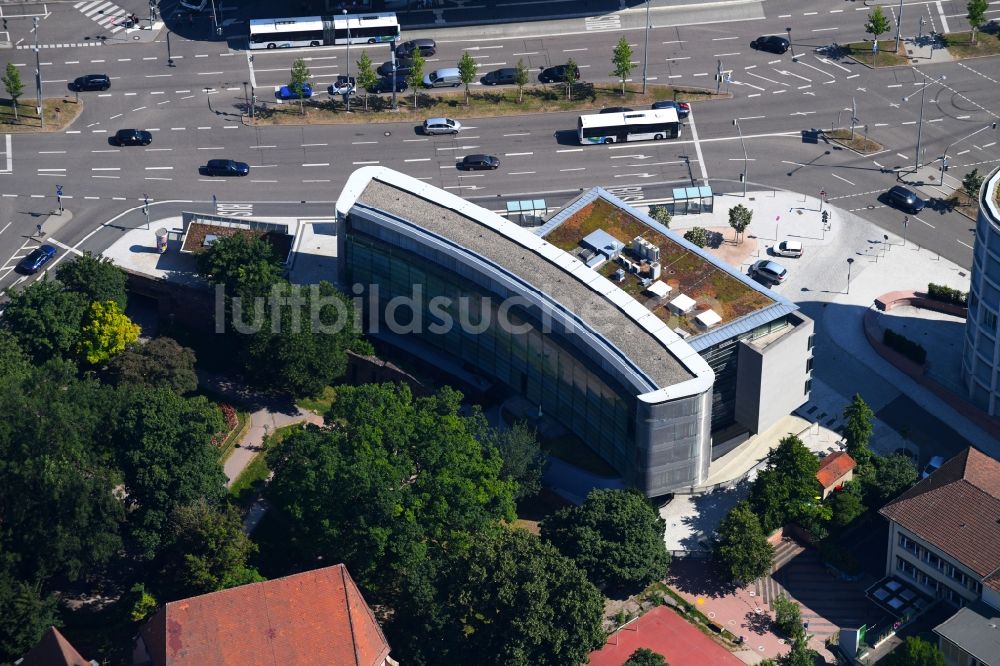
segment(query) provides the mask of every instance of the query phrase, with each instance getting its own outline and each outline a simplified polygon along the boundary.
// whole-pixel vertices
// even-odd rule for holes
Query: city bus
[[[249,45],[251,49],[309,47],[348,44],[348,38],[351,44],[369,44],[393,42],[399,38],[400,30],[395,13],[374,13],[361,15],[317,16],[293,18],[255,19],[250,21]]]
[[[627,141],[672,139],[681,136],[681,126],[675,109],[665,109],[633,111],[621,113],[609,113],[581,115],[578,121],[578,139],[581,144],[608,144]]]

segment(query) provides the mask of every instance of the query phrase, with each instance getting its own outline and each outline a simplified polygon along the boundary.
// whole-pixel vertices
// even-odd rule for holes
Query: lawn
[[[34,98],[26,95],[21,97],[17,106],[18,119],[15,121],[14,107],[9,99],[0,101],[0,132],[7,133],[40,132],[61,132],[75,120],[82,110],[82,105],[68,98],[46,98],[43,103],[45,122],[45,129],[41,129],[41,121],[36,109]]]
[[[291,432],[302,428],[302,423],[297,423],[278,428],[264,440],[261,450],[233,482],[229,490],[230,494],[241,506],[246,507],[253,503],[271,473],[265,455],[270,448],[281,443]]]
[[[987,33],[980,30],[977,34],[977,40],[974,45],[971,40],[971,32],[946,33],[943,37],[945,46],[950,54],[957,59],[986,56],[1000,54],[1000,35]]]
[[[330,409],[335,398],[335,389],[330,386],[326,386],[321,393],[317,396],[299,399],[296,405],[303,409],[312,411],[320,415],[324,415]]]
[[[413,107],[414,97],[412,92],[398,94],[399,110],[394,112],[389,108],[391,97],[387,95],[369,95],[369,110],[365,111],[364,96],[351,100],[351,113],[347,114],[341,100],[324,95],[315,97],[305,104],[305,115],[301,114],[297,103],[267,104],[266,108],[258,109],[255,124],[275,124],[384,123],[413,121],[420,122],[429,115],[444,115],[457,118],[468,118],[566,111],[595,112],[603,107],[626,104],[638,108],[648,108],[653,101],[667,99],[696,102],[717,98],[729,98],[726,94],[716,95],[708,90],[677,88],[665,85],[648,85],[646,95],[629,89],[623,98],[619,88],[609,84],[577,83],[571,98],[567,99],[563,85],[534,85],[525,87],[522,101],[518,101],[517,88],[477,89],[466,106],[464,91],[429,94],[424,91],[417,92],[417,107]]]
[[[245,411],[237,409],[236,412],[237,424],[229,433],[220,446],[220,463],[224,463],[232,453],[237,443],[246,433],[250,425],[250,421],[249,414]]]
[[[897,53],[895,38],[886,40],[879,40],[879,50],[875,67],[906,65],[910,62],[905,50],[905,45],[901,40],[899,49]],[[867,66],[873,66],[872,41],[850,43],[842,46],[847,56]]]
[[[824,131],[824,136],[850,149],[862,154],[870,154],[882,150],[883,146],[877,142],[865,137],[860,130],[855,128],[854,139],[851,139],[851,131],[848,129],[835,129],[837,130]]]

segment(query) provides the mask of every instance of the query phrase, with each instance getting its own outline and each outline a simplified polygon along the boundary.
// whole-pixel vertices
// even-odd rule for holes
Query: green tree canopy
[[[379,79],[375,71],[374,65],[372,61],[365,50],[363,50],[361,56],[356,63],[357,67],[355,78],[356,82],[356,88],[362,90],[364,95],[365,110],[368,111],[369,95],[369,89],[373,87],[377,84]]]
[[[130,318],[121,311],[115,301],[95,302],[91,303],[85,316],[77,347],[79,353],[87,363],[94,365],[105,362],[125,350],[128,346],[137,341],[140,333],[140,327],[132,322]]]
[[[831,505],[832,515],[832,523],[839,528],[844,528],[852,522],[866,510],[865,506],[857,493],[846,490],[834,493],[829,499]]]
[[[529,81],[529,76],[528,69],[524,63],[523,59],[519,59],[515,69],[514,81],[518,89],[518,101],[520,104],[523,100],[523,88]]]
[[[851,402],[844,411],[845,428],[844,432],[847,453],[854,459],[859,468],[869,465],[873,455],[869,447],[869,441],[873,432],[874,413],[860,395],[856,393]]]
[[[541,491],[545,457],[541,450],[535,431],[522,421],[515,422],[510,428],[491,428],[482,413],[477,411],[469,420],[469,427],[478,439],[486,446],[494,448],[499,452],[503,460],[501,478],[516,482],[515,501],[535,496]]]
[[[411,60],[411,64],[409,73],[406,77],[407,83],[413,91],[413,108],[416,109],[418,104],[418,94],[423,82],[423,70],[426,62],[419,49],[415,49],[410,56]]]
[[[670,557],[664,543],[665,522],[652,507],[644,496],[634,490],[609,490],[597,489],[590,492],[582,506],[561,509],[544,520],[541,526],[542,538],[553,543],[563,554],[572,559],[585,571],[592,582],[599,586],[643,586],[665,577],[670,563]]]
[[[475,80],[479,66],[475,59],[466,51],[465,51],[459,61],[458,66],[460,77],[465,89],[465,97],[466,105],[468,106],[470,93],[469,88],[470,84]]]
[[[43,592],[40,585],[10,577],[0,564],[0,646],[0,663],[12,663],[25,655],[51,626],[60,625],[57,595]]]
[[[780,593],[773,603],[775,614],[775,625],[782,634],[787,637],[792,638],[802,629],[801,609],[799,604],[789,599],[784,593]]]
[[[171,337],[161,336],[142,344],[134,344],[111,360],[108,370],[109,377],[117,384],[129,384],[155,388],[162,387],[168,388],[179,394],[189,393],[195,390],[198,382],[195,370],[196,358],[193,350],[183,346]]]
[[[197,255],[199,272],[214,283],[225,286],[227,297],[242,297],[263,296],[269,293],[271,286],[282,279],[282,267],[274,247],[257,235],[238,233],[232,236],[219,238],[206,250]]]
[[[624,97],[625,91],[626,81],[636,66],[632,61],[633,55],[632,48],[627,38],[622,36],[614,47],[612,60],[613,68],[611,75],[621,80],[621,93]]]
[[[64,290],[59,284],[53,281],[35,281],[23,290],[8,290],[9,301],[0,320],[0,325],[12,334],[21,348],[31,356],[37,364],[56,357],[70,357],[80,336],[81,326],[87,305],[86,299],[80,294]]]
[[[743,500],[727,513],[718,527],[713,556],[716,565],[724,574],[729,581],[739,585],[745,585],[767,574],[772,564],[774,549],[768,541],[761,527],[760,521],[747,502]]]
[[[18,99],[23,94],[24,88],[19,72],[13,62],[6,65],[5,73],[2,79],[3,84],[6,91],[11,98],[14,110],[15,122],[18,116]]]
[[[967,4],[967,15],[972,31],[972,42],[976,44],[978,28],[985,22],[986,11],[989,5],[989,0],[970,0]]]
[[[664,227],[669,228],[672,218],[668,208],[664,205],[655,205],[650,207],[648,213],[650,217],[664,226]]]
[[[303,58],[297,58],[293,63],[290,72],[290,77],[288,86],[290,90],[298,96],[300,108],[300,113],[304,113],[304,99],[302,95],[305,86],[309,84],[311,77],[311,73]]]
[[[68,290],[82,294],[88,303],[114,301],[120,310],[124,311],[127,305],[126,274],[108,258],[102,258],[87,251],[80,255],[76,255],[60,264],[56,271],[57,280]]]
[[[566,63],[563,75],[563,82],[566,87],[567,98],[572,100],[573,87],[579,79],[579,70],[575,59],[569,58]]]
[[[789,651],[778,659],[779,666],[814,666],[815,660],[816,652],[808,647],[808,637],[800,624],[793,634],[790,643],[791,646]]]
[[[912,460],[905,455],[897,453],[889,456],[877,456],[873,458],[875,471],[871,477],[863,479],[866,503],[875,508],[879,508],[902,493],[918,481],[918,472]]]
[[[728,212],[729,224],[736,232],[737,240],[741,242],[744,231],[748,228],[752,221],[753,211],[741,204],[730,208]]]
[[[684,239],[690,242],[700,248],[704,248],[709,243],[709,232],[704,228],[696,226],[689,229],[683,235]]]
[[[873,35],[876,43],[880,35],[889,32],[891,26],[888,17],[885,15],[881,5],[875,5],[869,14],[865,26],[865,32]],[[877,58],[878,52],[876,51],[873,60],[873,67],[877,67]]]
[[[390,629],[408,664],[427,666],[434,664],[504,664],[508,666],[561,666],[584,663],[589,652],[602,646],[606,638],[602,627],[603,597],[571,560],[560,554],[553,546],[524,531],[492,527],[476,535],[469,550],[452,554],[437,570],[435,583],[426,597],[407,596],[407,602],[398,609]]]
[[[943,654],[937,646],[932,643],[917,637],[911,636],[906,638],[903,644],[881,660],[887,666],[945,666],[945,660]]]
[[[335,425],[332,430],[306,430],[294,433],[267,455],[275,476],[267,492],[269,499],[287,516],[292,534],[306,557],[344,563],[376,601],[394,597],[402,572],[411,570],[427,558],[429,551],[467,549],[473,540],[473,533],[500,520],[512,520],[514,483],[499,476],[503,462],[495,448],[482,446],[469,429],[467,419],[459,415],[460,394],[447,388],[432,396],[414,399],[406,385],[341,386],[327,420]]]
[[[819,490],[816,476],[819,466],[818,458],[794,435],[787,435],[768,455],[766,468],[758,473],[750,492],[750,506],[760,520],[765,533],[769,533],[792,520],[801,520],[815,514],[818,509],[817,497]]]
[[[971,198],[975,199],[978,195],[985,177],[980,175],[977,168],[975,168],[965,175],[962,182],[963,192]]]
[[[647,648],[637,648],[624,663],[623,666],[669,666],[664,657],[664,656]]]

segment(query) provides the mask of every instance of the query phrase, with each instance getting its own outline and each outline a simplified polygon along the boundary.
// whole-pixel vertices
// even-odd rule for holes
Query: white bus
[[[306,47],[313,47],[348,43],[357,44],[389,43],[398,39],[400,32],[399,24],[394,13],[376,13],[360,15],[318,16],[293,18],[255,19],[250,21],[249,45],[251,49]]]
[[[674,139],[681,135],[681,126],[675,109],[646,110],[617,113],[592,114],[580,116],[578,122],[578,136],[580,144],[606,144],[629,141]]]

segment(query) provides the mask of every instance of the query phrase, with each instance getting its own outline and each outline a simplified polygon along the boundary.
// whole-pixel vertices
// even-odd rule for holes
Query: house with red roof
[[[41,638],[24,657],[15,662],[16,666],[97,666],[97,662],[85,659],[55,627],[50,627]]]
[[[842,487],[844,483],[852,479],[856,463],[850,455],[842,451],[838,451],[825,456],[820,462],[820,467],[816,474],[817,480],[821,488],[821,495],[824,500],[836,490]]]
[[[251,584],[168,603],[145,624],[134,643],[132,664],[138,666],[396,666],[389,654],[390,648],[378,623],[344,565],[340,564],[264,582]]]

